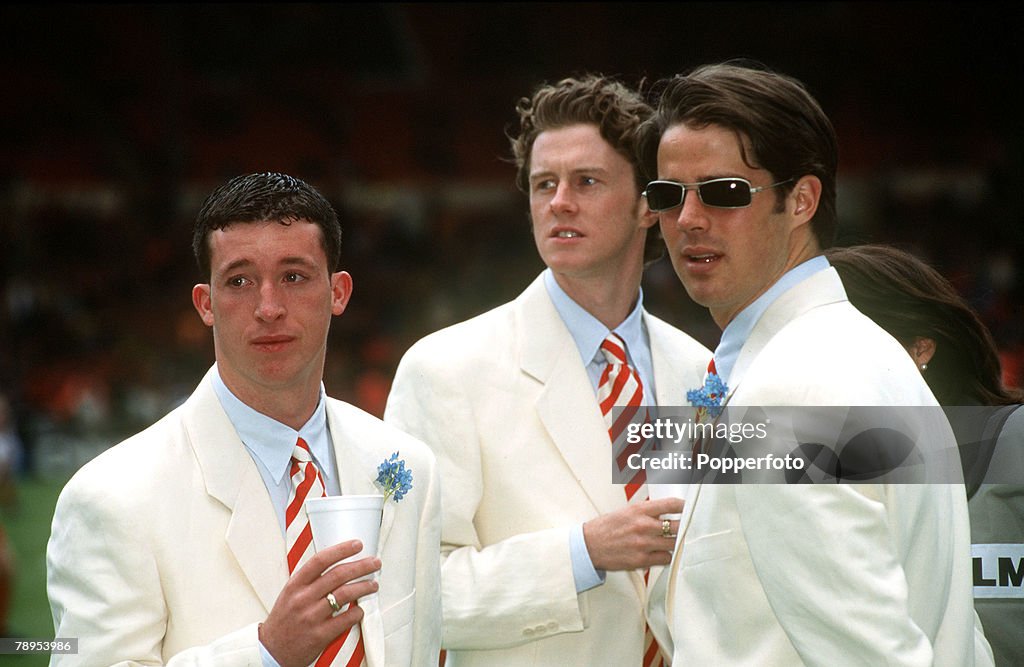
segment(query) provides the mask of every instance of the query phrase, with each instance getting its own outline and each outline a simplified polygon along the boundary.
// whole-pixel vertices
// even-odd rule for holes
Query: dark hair
[[[763,168],[771,174],[773,182],[795,179],[776,190],[779,201],[793,189],[796,180],[805,175],[814,175],[821,181],[822,190],[817,210],[811,221],[811,227],[821,248],[828,248],[834,241],[838,224],[836,206],[836,175],[838,160],[838,148],[834,127],[817,102],[800,82],[793,78],[749,63],[730,62],[701,66],[685,75],[677,75],[656,85],[658,104],[652,119],[644,126],[640,157],[645,171],[656,174],[658,144],[662,135],[671,127],[680,124],[696,129],[717,125],[737,133],[744,162],[753,168]]]
[[[201,274],[205,280],[210,280],[211,270],[208,236],[212,231],[226,228],[234,224],[271,221],[287,225],[303,219],[321,228],[321,242],[327,258],[330,272],[336,270],[340,262],[341,244],[341,229],[336,212],[331,205],[316,189],[299,179],[282,173],[265,172],[236,177],[215,189],[205,201],[197,215],[193,232],[193,251]]]
[[[1001,367],[996,345],[988,329],[951,283],[930,266],[910,253],[885,245],[863,245],[829,250],[824,254],[840,275],[851,303],[906,347],[918,336],[935,340],[936,348],[924,377],[939,403],[948,406],[979,402],[984,405],[1005,405],[1023,402],[1024,392],[1004,388],[1001,379]]]
[[[508,136],[517,170],[516,185],[523,193],[529,193],[529,176],[532,151],[535,140],[542,132],[582,124],[595,125],[598,129],[601,137],[632,165],[637,198],[651,179],[651,174],[643,171],[638,152],[641,125],[650,118],[652,110],[639,93],[613,78],[597,74],[590,74],[579,78],[566,78],[554,84],[544,84],[535,89],[531,96],[521,98],[516,105],[519,122],[518,131],[509,131]],[[665,246],[655,225],[648,230],[644,254],[645,262],[653,261],[663,254]]]

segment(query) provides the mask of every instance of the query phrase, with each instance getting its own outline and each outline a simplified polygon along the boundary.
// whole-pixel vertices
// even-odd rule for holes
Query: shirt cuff
[[[280,667],[276,660],[272,657],[264,646],[261,641],[258,640],[259,649],[262,667]]]
[[[587,591],[604,583],[606,574],[604,571],[597,571],[594,567],[585,543],[582,524],[577,524],[570,530],[570,554],[575,586],[577,594]]]

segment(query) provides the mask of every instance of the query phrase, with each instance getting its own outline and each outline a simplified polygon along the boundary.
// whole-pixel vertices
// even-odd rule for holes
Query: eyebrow
[[[591,174],[596,174],[603,175],[608,173],[608,169],[601,167],[594,166],[592,167],[581,167],[570,170],[570,175]],[[529,179],[531,180],[555,175],[555,171],[550,169],[533,172],[529,175]]]
[[[278,263],[278,266],[285,267],[300,266],[314,271],[317,267],[315,263],[304,257],[300,256],[290,256],[282,258]],[[253,260],[246,258],[241,258],[228,263],[221,271],[221,273],[229,273],[239,269],[248,267],[254,264]]]
[[[740,178],[744,180],[751,180],[747,177],[734,174],[719,174],[715,175],[706,175],[698,177],[692,181],[682,181],[674,178],[666,177],[660,177],[654,180],[660,180],[671,181],[676,183],[689,185],[693,184],[702,183],[713,180],[728,178]]]

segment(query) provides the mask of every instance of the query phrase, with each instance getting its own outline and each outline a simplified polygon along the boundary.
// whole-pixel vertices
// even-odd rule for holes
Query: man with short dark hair
[[[384,418],[427,442],[437,454],[443,482],[442,583],[448,665],[608,665],[638,667],[660,663],[658,642],[645,629],[647,590],[669,559],[677,523],[660,515],[680,512],[679,498],[646,499],[646,484],[612,484],[613,444],[607,417],[627,386],[636,406],[681,403],[686,385],[698,382],[710,354],[702,345],[643,310],[640,283],[653,219],[639,194],[645,178],[636,161],[637,130],[651,111],[636,92],[609,78],[590,76],[542,86],[518,104],[519,132],[511,138],[520,187],[528,193],[534,241],[547,268],[515,301],[423,338],[405,354],[396,376]]]
[[[708,309],[723,333],[709,372],[725,383],[725,404],[732,406],[932,406],[938,405],[901,345],[850,305],[838,276],[822,255],[836,233],[836,139],[830,122],[805,87],[792,78],[755,67],[723,64],[703,67],[665,82],[644,152],[658,176],[645,190],[649,207],[658,214],[671,261],[689,296]],[[879,484],[694,484],[690,487],[667,592],[667,621],[677,662],[701,665],[973,665],[976,659],[968,524],[962,484]],[[956,451],[947,423],[940,433]],[[988,647],[979,633],[979,660]]]
[[[213,191],[197,216],[193,247],[205,282],[194,287],[191,298],[200,318],[213,332],[216,363],[189,399],[159,422],[87,463],[68,483],[58,501],[47,551],[48,589],[56,637],[79,639],[79,655],[53,654],[52,663],[88,664],[310,665],[435,666],[440,637],[438,483],[434,457],[423,444],[350,405],[326,397],[322,382],[329,322],[344,311],[352,291],[352,277],[339,269],[341,231],[333,208],[313,187],[286,174],[264,173],[239,177]],[[411,491],[384,503],[379,545],[365,545],[378,556],[330,566],[361,551],[359,541],[349,541],[314,552],[303,500],[324,495],[379,494],[378,468],[396,452],[413,476]]]

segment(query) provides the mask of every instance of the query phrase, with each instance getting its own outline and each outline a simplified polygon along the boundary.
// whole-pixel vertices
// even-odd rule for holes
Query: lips
[[[700,262],[709,263],[714,261],[718,259],[720,255],[710,254],[700,254],[696,255],[687,255],[687,259],[692,262]]]
[[[579,230],[566,227],[557,227],[551,230],[550,238],[567,239],[583,238],[583,234]]]
[[[704,247],[691,247],[683,247],[680,254],[691,266],[699,266],[710,265],[721,259],[723,255],[710,248]]]
[[[686,246],[679,253],[680,257],[685,263],[688,269],[700,273],[709,270],[719,262],[725,255],[707,246]]]
[[[273,351],[278,350],[294,340],[294,336],[282,335],[266,335],[252,339],[251,344],[256,347],[269,351]]]

